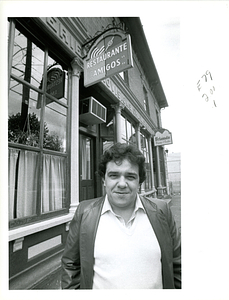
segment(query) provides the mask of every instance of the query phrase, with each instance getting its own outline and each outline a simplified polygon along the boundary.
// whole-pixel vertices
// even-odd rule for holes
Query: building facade
[[[168,177],[169,188],[170,190],[170,194],[180,194],[181,192],[181,154],[179,153],[168,153],[167,156]]]
[[[9,149],[8,168],[9,216],[9,289],[35,289],[46,276],[60,267],[60,260],[68,232],[69,223],[80,201],[101,196],[104,192],[101,180],[96,173],[101,154],[114,143],[119,142],[134,143],[142,152],[146,158],[147,178],[139,192],[155,197],[163,197],[167,192],[167,183],[164,151],[163,146],[155,146],[153,139],[157,130],[162,128],[160,110],[168,105],[162,86],[147,43],[140,19],[132,18],[97,17],[92,18],[9,18],[9,73],[8,135]],[[131,38],[133,66],[110,77],[106,77],[89,86],[85,86],[85,75],[84,61],[89,51],[99,38],[106,33],[116,36],[125,36],[127,32]],[[116,63],[112,61],[109,68],[113,68]]]

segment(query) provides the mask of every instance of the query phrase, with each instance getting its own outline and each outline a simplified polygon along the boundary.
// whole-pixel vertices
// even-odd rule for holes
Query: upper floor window
[[[160,120],[160,116],[158,110],[156,110],[157,124],[158,128],[162,127],[161,126]]]
[[[128,74],[128,70],[124,71],[119,73],[119,74],[125,82],[128,86],[129,84],[129,79]]]
[[[68,143],[67,137],[68,99],[68,74],[63,68],[61,62],[56,60],[51,50],[46,48],[42,43],[29,35],[26,31],[19,28],[14,20],[10,20],[10,27],[9,48],[11,53],[9,57],[10,70],[8,108],[8,129],[9,155],[8,159],[9,173],[8,183],[9,197],[9,218],[11,226],[23,224],[50,216],[50,214],[59,214],[66,210],[67,188],[67,184],[66,179],[67,175]]]
[[[147,91],[145,87],[143,87],[144,100],[143,98],[144,111],[145,110],[149,115],[149,106],[148,99],[148,95]]]

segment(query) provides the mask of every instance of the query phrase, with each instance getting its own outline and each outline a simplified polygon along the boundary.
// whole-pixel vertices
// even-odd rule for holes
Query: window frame
[[[71,103],[70,99],[71,97],[70,92],[71,77],[70,66],[66,70],[66,65],[58,56],[58,54],[53,57],[54,49],[49,47],[43,42],[29,32],[25,27],[21,30],[22,26],[20,20],[10,18],[8,21],[9,26],[8,35],[9,33],[8,56],[8,91],[10,91],[11,78],[18,83],[42,95],[42,104],[48,98],[52,100],[66,109],[66,148],[65,152],[56,151],[42,147],[43,143],[44,111],[45,110],[44,105],[41,106],[40,121],[39,146],[35,147],[23,144],[8,142],[8,149],[13,148],[20,150],[26,150],[38,153],[39,166],[38,167],[38,194],[36,206],[36,214],[34,215],[9,220],[9,227],[14,228],[18,226],[25,225],[58,216],[68,213],[70,202],[69,198],[70,190],[70,185],[69,180],[66,180],[65,191],[65,201],[64,206],[60,209],[47,212],[41,212],[41,206],[42,176],[43,162],[44,156],[47,154],[55,156],[60,156],[66,158],[66,168],[64,176],[67,178],[69,174],[70,144],[70,115]],[[20,31],[26,38],[30,39],[33,43],[44,51],[43,72],[43,81],[44,83],[41,89],[12,73],[12,66],[15,35],[16,29]],[[67,95],[67,104],[65,104],[46,92],[48,58],[49,56],[61,63],[62,69],[66,72],[68,72]]]
[[[128,70],[125,70],[121,72],[120,71],[119,75],[128,87],[129,85],[129,75]]]
[[[149,108],[149,104],[148,93],[146,88],[143,84],[143,95],[144,93],[143,105],[145,112],[149,115],[150,115]]]

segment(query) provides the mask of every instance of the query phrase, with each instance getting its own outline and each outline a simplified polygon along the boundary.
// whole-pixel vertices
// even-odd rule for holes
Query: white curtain
[[[82,143],[81,147],[82,155],[81,159],[82,163],[82,179],[85,180],[91,179],[91,170],[90,151],[90,145],[91,141],[90,138],[84,137],[82,135],[82,140],[81,138]]]
[[[39,180],[39,154],[35,152],[10,148],[9,150],[8,167],[8,186],[9,208],[8,212],[9,216],[9,220],[31,216],[36,214]],[[42,203],[42,212],[47,212],[63,208],[63,203],[65,202],[66,186],[66,180],[65,176],[66,166],[66,158],[57,156],[44,155],[43,164],[43,172]],[[17,166],[17,161],[18,163],[18,169]]]
[[[83,136],[81,140],[82,142],[81,148],[82,154],[82,158],[81,156],[82,164],[82,179],[85,180],[87,176],[87,171],[86,164],[87,160],[86,145],[86,140]]]
[[[18,218],[34,215],[36,212],[37,197],[38,181],[38,155],[36,152],[32,152],[25,150],[9,149],[9,168],[8,179],[9,201],[9,219]],[[16,167],[18,158],[18,174],[16,174],[17,169]],[[17,182],[15,181],[17,176]],[[16,214],[14,216],[14,210]]]
[[[18,181],[17,204],[17,218],[34,215],[36,214],[37,195],[38,189],[38,172],[39,168],[38,159],[38,152],[32,152],[25,150],[21,150],[20,153],[18,173]]]
[[[43,159],[43,171],[42,194],[42,213],[47,212],[63,208],[63,203],[65,200],[66,184],[65,173],[66,165],[66,161],[65,157],[55,156],[50,155],[46,154]]]
[[[15,149],[9,149],[8,154],[8,191],[9,205],[8,212],[9,220],[12,220],[14,217],[14,204],[15,190],[16,172],[16,166],[19,150]]]

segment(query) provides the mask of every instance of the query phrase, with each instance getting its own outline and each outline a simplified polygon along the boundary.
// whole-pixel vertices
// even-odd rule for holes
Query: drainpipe
[[[168,150],[164,150],[163,148],[164,155],[164,159],[165,171],[165,176],[166,184],[167,194],[170,195],[169,182],[168,173],[168,169],[167,156]]]
[[[160,163],[159,150],[159,146],[156,146],[156,157],[157,165],[156,163],[157,170],[158,186],[157,188],[158,192],[158,196],[163,196],[163,190],[161,182],[161,172]]]

